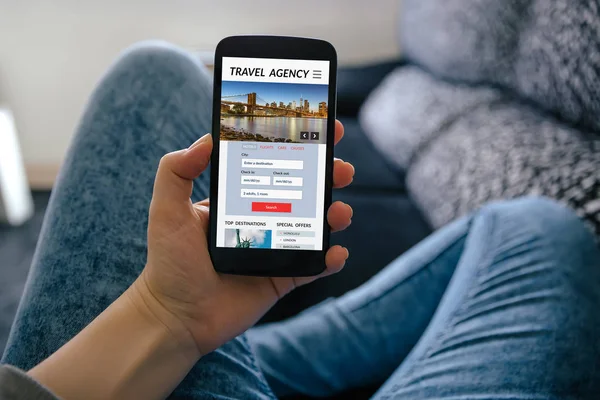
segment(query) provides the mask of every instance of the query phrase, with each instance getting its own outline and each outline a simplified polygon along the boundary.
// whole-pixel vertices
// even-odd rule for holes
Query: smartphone
[[[209,249],[215,269],[224,273],[261,276],[316,276],[325,269],[325,254],[330,244],[330,232],[326,217],[332,195],[334,132],[335,120],[337,55],[333,46],[327,41],[298,37],[262,36],[232,36],[224,39],[218,44],[215,55],[213,117],[212,132],[214,145],[211,159],[210,218]]]

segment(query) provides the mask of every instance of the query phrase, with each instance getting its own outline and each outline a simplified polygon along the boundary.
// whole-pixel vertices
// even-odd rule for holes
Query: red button
[[[261,202],[252,202],[252,212],[272,212],[291,213],[292,203],[283,203]]]

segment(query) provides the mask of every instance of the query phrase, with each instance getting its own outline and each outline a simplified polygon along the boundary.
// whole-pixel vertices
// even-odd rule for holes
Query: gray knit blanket
[[[439,227],[491,200],[533,194],[549,196],[571,206],[600,237],[600,0],[403,0],[400,34],[403,51],[413,66],[398,68],[374,91],[361,110],[360,122],[375,145],[392,163],[407,171],[407,186],[411,195],[434,227]]]

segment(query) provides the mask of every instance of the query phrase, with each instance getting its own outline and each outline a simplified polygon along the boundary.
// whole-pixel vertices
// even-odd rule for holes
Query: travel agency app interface
[[[224,57],[222,63],[222,77],[220,119],[220,142],[219,185],[216,246],[223,247],[304,250],[322,250],[324,209],[328,101],[329,61]]]

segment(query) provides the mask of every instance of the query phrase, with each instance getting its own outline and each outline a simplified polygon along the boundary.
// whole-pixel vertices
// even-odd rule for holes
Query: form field
[[[303,178],[301,177],[274,177],[273,180],[273,185],[278,186],[303,186]]]
[[[302,198],[302,191],[298,190],[273,190],[251,189],[241,189],[241,198],[250,198],[273,199],[278,199],[301,200]]]
[[[248,176],[242,175],[241,178],[241,184],[244,185],[270,185],[271,183],[271,178],[268,176]]]
[[[284,169],[303,170],[303,160],[280,160],[258,159],[248,159],[242,158],[242,168],[263,168],[280,169]]]

